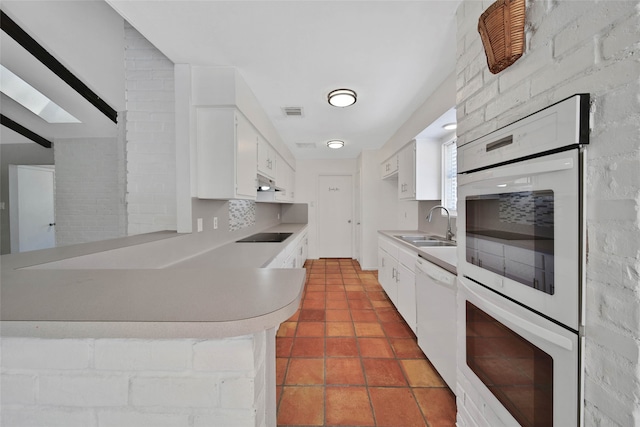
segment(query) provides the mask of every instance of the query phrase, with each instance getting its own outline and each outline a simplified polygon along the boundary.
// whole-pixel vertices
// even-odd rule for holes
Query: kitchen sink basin
[[[428,236],[424,235],[395,235],[394,237],[398,238],[405,241],[410,242],[421,240],[425,240],[430,239]]]
[[[448,246],[456,246],[455,242],[444,241],[435,239],[431,240],[413,241],[411,243],[416,246],[421,247],[427,247]]]
[[[398,238],[417,247],[427,247],[450,246],[456,246],[456,243],[452,241],[447,241],[440,237],[431,236],[427,235],[419,235],[394,235],[394,237]]]

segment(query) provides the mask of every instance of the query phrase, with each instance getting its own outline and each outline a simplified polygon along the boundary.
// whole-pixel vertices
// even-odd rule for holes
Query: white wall
[[[126,130],[128,234],[131,235],[163,230],[177,230],[176,192],[176,156],[174,64],[130,25],[125,23]]]
[[[126,221],[125,188],[123,180],[124,156],[120,141],[116,138],[84,138],[56,140],[53,148],[56,168],[55,198],[56,238],[56,245],[61,246],[126,236]]]
[[[585,426],[640,426],[640,275],[640,139],[640,68],[639,55],[640,1],[528,1],[526,34],[527,45],[525,55],[509,68],[495,76],[489,72],[477,28],[478,17],[492,1],[465,0],[458,10],[457,110],[458,120],[458,144],[462,144],[576,93],[590,93],[595,103],[595,118],[587,152],[586,191],[588,240],[586,315],[586,334]]]
[[[321,175],[352,175],[355,179],[357,163],[357,159],[341,159],[337,160],[323,159],[315,160],[297,160],[297,165],[295,177],[295,203],[309,203],[309,230],[308,234],[309,240],[309,249],[308,258],[313,259],[318,259],[318,234],[317,212],[318,190],[318,177]]]

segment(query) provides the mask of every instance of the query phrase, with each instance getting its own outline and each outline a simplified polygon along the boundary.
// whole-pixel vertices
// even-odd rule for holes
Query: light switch
[[[213,220],[213,228],[216,229],[218,228],[218,217],[214,217]]]
[[[202,232],[203,230],[203,219],[201,218],[197,218],[197,230],[198,232]]]

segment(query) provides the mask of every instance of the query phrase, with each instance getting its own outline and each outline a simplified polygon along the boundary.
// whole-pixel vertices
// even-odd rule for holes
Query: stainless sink
[[[425,235],[395,235],[394,237],[398,238],[405,241],[410,242],[429,239],[429,237]]]
[[[428,240],[416,241],[410,242],[414,245],[420,247],[427,247],[448,246],[456,246],[456,242],[445,241],[434,239],[432,240]]]
[[[436,237],[427,235],[419,235],[394,235],[394,237],[398,238],[417,247],[426,247],[449,246],[456,246],[456,242],[451,241],[447,241],[440,237]]]

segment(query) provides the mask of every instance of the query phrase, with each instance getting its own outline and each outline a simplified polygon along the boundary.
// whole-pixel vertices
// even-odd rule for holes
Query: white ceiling
[[[317,1],[119,0],[83,2],[49,0],[42,3],[4,0],[2,5],[37,39],[46,45],[62,36],[70,50],[65,57],[87,51],[86,45],[112,35],[99,27],[113,27],[112,7],[175,63],[236,67],[254,93],[284,142],[297,158],[354,158],[364,149],[381,148],[454,70],[456,57],[455,12],[461,0],[383,1],[356,0],[352,1],[329,0]],[[102,136],[113,135],[116,129],[103,115],[72,91],[48,70],[27,54],[2,32],[2,62],[85,123],[81,125],[49,125],[2,95],[2,113],[47,138],[61,138],[82,135]],[[89,31],[88,25],[96,31],[86,43],[75,34],[52,33],[56,21],[75,23],[79,14],[84,16],[78,5],[86,8],[87,24],[78,30]],[[334,108],[325,99],[330,90],[347,87],[358,92],[358,103],[348,108]],[[455,121],[455,111],[451,110],[420,135],[438,140],[447,133],[440,128],[441,122]],[[115,75],[109,64],[101,64],[99,54],[90,62],[98,67],[80,74],[92,77],[102,72]],[[116,87],[97,93],[119,107],[120,88]],[[303,118],[285,117],[282,107],[303,107]],[[17,142],[21,138],[2,126],[2,143]],[[329,139],[343,139],[346,147],[339,150],[328,149],[325,144]],[[46,20],[53,10],[59,14],[55,20]],[[94,11],[102,5],[104,9],[96,20]],[[450,105],[443,106],[443,111],[455,105],[455,99],[451,99]],[[298,148],[296,144],[311,145],[316,148]],[[33,3],[38,9],[28,9]]]
[[[173,62],[200,65],[236,67],[254,93],[283,140],[297,158],[354,158],[364,149],[376,149],[384,145],[411,115],[455,68],[456,51],[455,32],[455,12],[461,0],[385,1],[281,1],[105,0]],[[357,104],[347,108],[334,108],[326,102],[327,92],[338,88],[351,88],[359,94]],[[282,107],[303,107],[303,118],[285,117]],[[331,139],[343,139],[346,146],[340,150],[327,149],[324,143]],[[315,144],[316,148],[297,148],[296,144]]]

